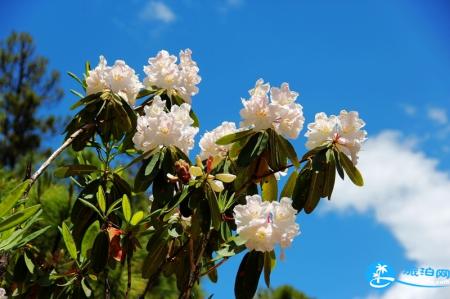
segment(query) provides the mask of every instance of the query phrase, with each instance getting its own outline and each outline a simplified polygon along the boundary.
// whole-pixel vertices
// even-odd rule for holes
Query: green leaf
[[[218,202],[215,196],[214,191],[210,190],[207,197],[210,211],[212,225],[215,230],[219,232],[221,220],[220,208],[219,210]]]
[[[100,209],[103,214],[105,213],[106,209],[106,205],[105,194],[103,189],[101,185],[99,185],[98,190],[96,195],[97,199],[97,202]]]
[[[145,176],[147,176],[153,173],[154,170],[156,165],[161,165],[158,163],[161,157],[161,152],[163,151],[159,151],[155,153],[154,153],[150,160],[150,161],[147,165],[144,172]]]
[[[118,205],[122,202],[122,198],[119,198],[119,199],[114,202],[114,203],[109,206],[111,207],[109,207],[107,212],[106,215],[107,216],[113,212]]]
[[[272,269],[275,267],[276,259],[275,253],[272,249],[272,251],[264,253],[264,276],[265,282],[267,287],[270,288],[270,276]]]
[[[341,164],[339,153],[336,149],[333,149],[334,158],[336,165],[336,169],[338,173],[342,180],[346,176],[344,175],[344,171]]]
[[[293,203],[293,207],[299,212],[303,209],[307,200],[308,192],[311,180],[312,175],[312,171],[308,168],[304,168],[299,174],[297,178],[292,197]]]
[[[90,297],[92,295],[92,291],[88,286],[86,279],[87,278],[82,278],[81,283],[82,288],[84,293],[85,293],[86,297]]]
[[[81,256],[86,257],[88,257],[88,250],[90,250],[93,246],[95,239],[97,235],[100,230],[100,225],[98,220],[94,222],[87,228],[87,229],[83,237],[81,245]]]
[[[72,259],[77,260],[77,251],[75,242],[69,229],[65,223],[63,221],[62,226],[62,231],[61,231],[63,238],[64,241],[69,254],[70,255]]]
[[[109,239],[107,231],[101,231],[95,239],[94,244],[91,251],[91,264],[93,269],[95,273],[100,273],[105,267],[107,263],[109,255]]]
[[[216,141],[216,144],[221,145],[227,145],[235,142],[239,140],[247,137],[256,133],[252,130],[254,129],[248,129],[250,130],[241,131],[224,136],[220,138]]]
[[[79,78],[78,77],[78,76],[71,72],[67,72],[68,75],[75,80],[81,85],[83,86],[83,81]]]
[[[22,210],[16,212],[7,218],[0,222],[0,232],[7,230],[20,224],[24,222],[31,217],[40,209],[40,205],[38,204]]]
[[[278,139],[280,147],[292,163],[296,168],[299,168],[300,166],[299,160],[296,152],[294,148],[290,142],[282,136],[280,135],[278,135]]]
[[[122,198],[122,208],[124,217],[127,222],[130,222],[131,216],[131,208],[129,199],[127,195],[125,193]]]
[[[302,156],[301,162],[304,162],[308,160],[309,159],[313,158],[316,154],[317,153],[325,149],[330,147],[330,144],[328,143],[322,145],[317,147],[310,150]]]
[[[85,165],[78,164],[76,165],[69,165],[60,167],[55,170],[54,174],[56,177],[63,178],[80,175],[81,176],[87,175],[98,170],[97,166],[84,164]]]
[[[281,198],[286,197],[287,197],[291,198],[293,193],[298,175],[298,171],[294,170],[289,177],[285,185],[284,186],[280,196]]]
[[[313,170],[307,198],[304,208],[306,213],[308,214],[312,212],[316,207],[321,198],[321,194],[323,186],[324,178],[324,172],[315,170]]]
[[[261,183],[262,193],[262,197],[264,201],[276,201],[278,196],[278,184],[274,174],[273,174],[263,178]]]
[[[88,201],[81,198],[78,198],[78,200],[82,202],[85,205],[90,208],[94,211],[102,218],[104,218],[103,214],[91,203]]]
[[[144,217],[144,212],[142,211],[137,211],[132,217],[130,223],[130,224],[134,226],[138,224]]]
[[[143,263],[142,276],[144,278],[150,278],[157,270],[164,261],[167,255],[167,254],[168,249],[166,243],[161,241],[154,244],[153,245],[148,252],[149,252]]]
[[[246,167],[260,155],[266,148],[269,137],[267,132],[263,131],[256,134],[251,137],[240,153],[237,160],[237,164],[241,167]]]
[[[27,253],[24,253],[24,259],[26,266],[31,274],[35,273],[34,272],[35,265],[34,264],[32,260],[28,257]]]
[[[320,195],[323,197],[328,197],[328,199],[330,199],[334,188],[336,172],[336,164],[334,158],[333,150],[329,149],[326,154],[327,162],[325,173],[324,185],[322,194]]]
[[[364,185],[364,181],[362,176],[358,169],[354,166],[353,162],[343,153],[339,151],[339,155],[340,161],[345,171],[353,183],[358,186],[362,186]]]
[[[7,194],[5,198],[0,202],[0,217],[2,217],[8,213],[15,205],[19,199],[20,199],[30,183],[30,180],[27,180],[21,183]]]
[[[24,246],[28,243],[38,237],[44,233],[53,226],[49,225],[30,234],[27,234],[27,236],[19,241],[15,246],[9,247],[12,248],[12,247],[19,248]],[[8,250],[9,249],[5,247],[4,250]]]
[[[264,261],[264,253],[255,251],[251,251],[246,254],[242,260],[237,273],[235,282],[234,291],[236,299],[252,299],[256,292],[260,276],[263,269]]]

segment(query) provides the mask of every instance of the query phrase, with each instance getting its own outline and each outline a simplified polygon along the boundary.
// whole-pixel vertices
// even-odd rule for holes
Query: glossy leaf
[[[264,252],[264,279],[267,287],[270,288],[270,275],[272,270],[275,266],[276,260],[275,252],[273,250],[269,252]]]
[[[130,224],[134,226],[138,224],[144,217],[144,212],[142,211],[137,211],[132,217],[130,223]]]
[[[127,222],[130,222],[131,216],[131,208],[129,199],[127,195],[125,193],[122,198],[122,208],[124,217]]]
[[[255,251],[251,251],[246,254],[242,260],[237,273],[235,282],[234,291],[236,299],[252,299],[256,292],[260,276],[262,272],[264,263],[264,253]]]
[[[94,244],[91,251],[91,264],[94,272],[99,273],[104,269],[107,263],[109,255],[109,240],[108,233],[102,230],[95,239]]]
[[[258,158],[261,153],[266,149],[267,143],[269,138],[267,133],[263,131],[256,134],[252,136],[244,147],[241,151],[238,157],[237,162],[238,166],[245,167],[251,164],[251,162]]]
[[[262,178],[261,186],[262,190],[262,197],[264,201],[276,201],[278,196],[278,184],[274,174]]]
[[[292,196],[295,186],[298,175],[298,172],[294,170],[289,177],[282,190],[281,193],[280,197],[287,197],[292,198]]]
[[[296,168],[299,168],[300,166],[299,160],[296,152],[294,148],[290,142],[286,139],[280,135],[278,135],[278,139],[279,141],[280,147],[292,163]]]
[[[346,173],[354,184],[358,186],[362,186],[364,185],[364,181],[362,176],[358,169],[354,166],[353,162],[343,153],[339,151],[339,155],[340,161]]]
[[[312,175],[312,171],[310,169],[304,168],[299,174],[297,178],[292,197],[293,203],[293,207],[299,212],[303,209],[305,204],[307,200],[308,192],[311,180]]]
[[[76,165],[68,165],[57,168],[54,173],[55,176],[60,178],[64,178],[72,176],[76,176],[81,175],[79,176],[91,174],[93,172],[98,170],[96,166],[92,165],[84,165],[78,164]]]
[[[96,195],[97,201],[99,207],[101,212],[104,214],[106,210],[106,203],[105,194],[103,189],[101,185],[99,185],[98,190]]]
[[[61,231],[63,238],[64,242],[68,251],[68,252],[72,259],[77,260],[77,250],[75,242],[69,229],[65,223],[63,221],[62,225],[62,229]]]
[[[315,170],[313,170],[307,198],[304,208],[305,212],[308,214],[312,212],[316,207],[321,197],[321,191],[323,187],[324,179],[324,172]]]
[[[247,137],[256,133],[252,130],[254,129],[251,129],[247,130],[241,131],[224,136],[220,138],[216,141],[216,144],[221,145],[227,145],[235,142],[239,140]]]
[[[100,226],[99,221],[95,221],[89,226],[84,235],[82,240],[81,247],[81,256],[86,257],[88,257],[88,250],[90,250],[93,246],[96,237],[100,230]]]

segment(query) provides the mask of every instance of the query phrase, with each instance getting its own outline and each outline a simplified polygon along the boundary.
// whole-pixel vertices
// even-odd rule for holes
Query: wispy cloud
[[[139,14],[139,19],[146,21],[161,21],[167,24],[176,21],[176,15],[172,9],[168,5],[161,1],[149,1],[145,6]]]
[[[409,116],[415,116],[417,111],[417,108],[415,106],[408,104],[401,104],[401,109],[402,107],[403,112]]]
[[[443,108],[433,107],[431,107],[427,109],[427,115],[429,119],[435,122],[440,125],[444,125],[448,123],[447,111]]]
[[[445,248],[450,248],[450,237],[446,228],[450,227],[450,202],[448,198],[450,191],[450,179],[448,173],[437,169],[438,161],[432,159],[417,150],[398,133],[388,131],[370,139],[361,155],[359,167],[364,175],[366,184],[363,188],[354,187],[347,181],[337,183],[335,192],[336,196],[329,204],[321,206],[327,211],[335,210],[344,212],[352,209],[360,213],[373,212],[377,221],[386,226],[403,246],[407,258],[415,262],[418,266],[447,267],[450,263],[450,256]],[[423,289],[397,284],[378,297],[383,299],[402,298],[407,299],[432,298],[439,299],[450,298],[450,288],[442,289]]]

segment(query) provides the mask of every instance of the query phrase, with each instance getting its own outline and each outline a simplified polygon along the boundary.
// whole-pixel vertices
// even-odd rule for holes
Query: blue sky
[[[368,188],[353,192],[353,186],[339,187],[343,195],[337,195],[332,202],[321,202],[319,214],[297,217],[303,233],[286,253],[286,261],[278,263],[272,278],[274,286],[288,283],[318,298],[364,298],[368,296],[393,296],[393,291],[373,293],[364,277],[368,266],[376,260],[387,260],[397,269],[421,263],[435,262],[437,266],[450,268],[449,256],[441,253],[441,259],[432,259],[437,255],[417,245],[422,241],[431,242],[430,247],[450,244],[449,237],[436,237],[432,232],[435,227],[443,231],[441,224],[450,224],[450,212],[432,223],[418,224],[415,236],[400,219],[379,207],[396,201],[410,207],[413,216],[421,210],[420,201],[405,197],[407,193],[418,194],[416,177],[411,176],[422,166],[414,167],[413,161],[426,161],[423,176],[437,179],[444,196],[450,193],[448,174],[450,167],[450,119],[450,23],[448,16],[450,5],[446,0],[424,1],[413,0],[379,1],[271,1],[225,0],[200,1],[188,0],[157,0],[109,1],[92,0],[88,1],[17,1],[0,3],[0,38],[4,38],[13,30],[30,32],[34,36],[39,53],[49,57],[52,67],[61,71],[82,72],[85,59],[97,64],[99,54],[104,54],[111,64],[115,59],[123,59],[143,76],[142,66],[162,48],[174,53],[191,47],[202,77],[200,92],[193,100],[193,106],[200,118],[203,131],[212,129],[224,120],[239,121],[240,97],[247,97],[247,90],[261,77],[275,85],[289,81],[292,90],[299,91],[307,122],[312,121],[316,112],[339,113],[340,109],[357,110],[367,123],[367,130],[372,138],[361,158],[361,170],[381,175],[369,176]],[[233,290],[234,275],[240,260],[236,259],[226,263],[221,271],[218,285],[206,284],[206,290],[215,294],[215,298],[231,298]],[[69,77],[63,76],[61,83],[67,94],[61,104],[45,110],[62,115],[69,115],[68,107],[76,100],[68,91],[76,86]],[[393,188],[372,188],[386,175],[375,165],[384,163],[386,168],[399,171],[387,183]],[[424,193],[422,201],[431,200],[427,217],[433,218],[442,203]],[[304,152],[305,138],[293,141],[299,153]],[[421,298],[437,298],[444,293],[422,293]],[[374,162],[375,148],[379,154],[386,150],[389,154]],[[431,182],[418,191],[438,189]],[[409,290],[401,298],[414,298],[414,291]],[[395,180],[409,175],[412,181],[406,182]],[[401,157],[411,157],[398,166]],[[384,189],[383,198],[379,199],[380,189]]]

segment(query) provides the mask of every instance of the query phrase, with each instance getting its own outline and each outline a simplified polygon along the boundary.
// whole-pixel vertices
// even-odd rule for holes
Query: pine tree
[[[14,32],[5,40],[0,42],[0,166],[13,168],[21,157],[29,153],[33,155],[40,147],[42,133],[53,132],[55,128],[55,116],[38,116],[38,110],[42,105],[60,100],[63,94],[62,90],[58,87],[60,75],[57,71],[48,72],[48,60],[44,57],[37,54],[32,37],[27,33],[18,33]]]

